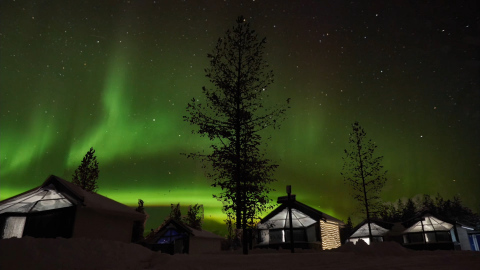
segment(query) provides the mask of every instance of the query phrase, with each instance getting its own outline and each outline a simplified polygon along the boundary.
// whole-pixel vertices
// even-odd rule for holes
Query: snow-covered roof
[[[130,218],[136,220],[144,220],[144,215],[136,211],[132,208],[113,200],[99,194],[86,191],[70,182],[56,176],[51,175],[42,185],[26,192],[0,202],[0,214],[9,212],[18,213],[28,213],[34,211],[41,211],[73,206],[74,205],[87,208],[96,211]]]
[[[223,269],[235,270],[254,269],[297,269],[301,268],[334,270],[341,269],[430,269],[477,269],[480,262],[479,252],[460,252],[455,250],[449,251],[444,250],[423,252],[407,250],[395,242],[372,243],[372,245],[348,244],[327,252],[321,251],[298,249],[292,254],[290,250],[254,249],[249,256],[239,256],[238,252],[229,251],[218,254],[204,254],[197,256],[173,256],[163,253],[152,251],[138,244],[117,242],[98,239],[75,238],[69,239],[60,238],[52,239],[25,237],[20,239],[16,238],[1,240],[0,249],[0,270],[17,269],[133,269]]]
[[[203,238],[219,239],[223,240],[224,238],[211,232],[201,229],[202,230],[195,229],[188,226],[187,227],[191,229],[192,235],[196,237]]]

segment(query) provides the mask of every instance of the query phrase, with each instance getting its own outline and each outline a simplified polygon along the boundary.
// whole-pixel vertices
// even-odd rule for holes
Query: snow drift
[[[139,245],[135,244],[101,240],[81,239],[39,239],[28,237],[20,239],[15,238],[0,240],[0,269],[4,270],[11,269],[140,269],[270,269],[400,269],[433,269],[437,270],[448,269],[476,269],[480,264],[480,252],[466,251],[411,251],[394,242],[375,243],[371,246],[361,243],[356,245],[348,244],[334,250],[326,251],[304,250],[296,250],[296,254],[291,254],[289,250],[253,250],[250,255],[246,256],[236,252],[225,252],[203,255],[170,255],[154,252]]]

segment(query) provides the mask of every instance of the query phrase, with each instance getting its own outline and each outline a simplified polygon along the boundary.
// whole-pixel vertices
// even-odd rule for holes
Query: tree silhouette
[[[433,199],[429,194],[424,194],[415,200],[411,198],[408,199],[405,204],[399,199],[396,205],[391,204],[387,204],[381,216],[384,221],[394,222],[405,221],[415,217],[420,213],[427,211],[442,218],[446,218],[450,220],[464,222],[471,225],[480,224],[480,216],[469,208],[463,205],[459,196],[455,195],[452,200],[450,199],[444,199],[439,193]]]
[[[402,220],[404,220],[404,221],[412,218],[416,216],[417,214],[417,208],[415,204],[411,198],[409,198],[406,203],[402,211]]]
[[[182,218],[184,223],[192,228],[200,230],[202,228],[203,212],[203,206],[198,204],[194,204],[196,205],[190,206],[188,211],[186,217]]]
[[[96,193],[98,186],[97,181],[99,174],[98,163],[95,155],[95,151],[92,146],[86,154],[78,168],[74,172],[72,180],[72,183],[78,186],[87,191]]]
[[[381,163],[383,156],[377,157],[373,156],[374,152],[377,147],[371,140],[366,141],[366,133],[359,123],[355,122],[352,126],[353,131],[349,138],[350,148],[344,150],[345,154],[344,161],[344,165],[341,173],[344,178],[345,183],[350,184],[353,190],[353,198],[361,203],[365,207],[361,210],[365,212],[368,225],[370,242],[372,242],[372,236],[370,222],[371,215],[375,210],[379,210],[381,205],[378,202],[379,198],[379,194],[386,181],[386,171],[383,172],[383,167]]]
[[[134,210],[140,213],[145,215],[145,219],[141,221],[134,221],[132,232],[132,239],[131,241],[135,243],[140,241],[144,239],[143,235],[144,233],[145,228],[145,224],[147,217],[144,206],[144,202],[141,198],[138,201],[138,207]]]
[[[180,208],[180,204],[179,203],[175,204],[177,205],[171,204],[171,210],[169,216],[169,218],[179,222],[182,222],[182,217]]]
[[[394,214],[393,218],[395,222],[401,221],[403,216],[403,210],[405,207],[405,205],[401,199],[398,199],[397,203],[397,207],[393,213]]]
[[[210,154],[193,153],[187,156],[201,159],[205,167],[211,168],[207,175],[213,182],[212,186],[221,188],[221,193],[213,196],[223,203],[223,209],[231,219],[235,220],[236,228],[245,230],[262,211],[266,210],[270,201],[267,194],[272,190],[267,185],[275,180],[271,177],[277,165],[272,165],[270,160],[266,159],[260,148],[263,142],[259,132],[269,127],[277,128],[287,106],[267,108],[263,103],[268,92],[267,88],[273,81],[273,72],[268,70],[268,64],[263,58],[266,39],[259,40],[257,36],[243,17],[238,17],[235,26],[219,39],[212,53],[207,55],[210,60],[210,66],[204,70],[214,88],[203,87],[202,91],[205,96],[203,103],[194,98],[187,106],[188,116],[184,116],[184,120],[198,126],[198,130],[191,131],[207,137],[212,141]],[[248,251],[244,239],[244,254]]]
[[[404,205],[401,199],[399,199],[396,204],[389,202],[382,205],[380,213],[378,215],[383,221],[392,222],[397,222],[402,221],[402,217],[403,213]]]
[[[183,223],[187,225],[192,228],[200,230],[202,228],[203,214],[203,205],[196,204],[192,206],[192,204],[189,208],[186,216],[182,216],[180,203],[175,204],[171,204],[171,210],[169,215],[169,219],[172,219],[178,222]]]
[[[341,243],[345,243],[348,239],[352,233],[354,227],[350,216],[348,216],[347,222],[346,222],[344,227],[340,229],[340,231]]]

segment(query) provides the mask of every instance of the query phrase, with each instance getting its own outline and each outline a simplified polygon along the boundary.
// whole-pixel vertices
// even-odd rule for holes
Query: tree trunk
[[[372,244],[373,240],[370,223],[370,215],[368,206],[368,202],[366,188],[365,180],[365,176],[363,168],[363,163],[361,153],[361,143],[360,139],[357,134],[357,146],[359,159],[362,182],[364,198],[364,202],[366,210],[368,228],[369,232],[369,240]]]

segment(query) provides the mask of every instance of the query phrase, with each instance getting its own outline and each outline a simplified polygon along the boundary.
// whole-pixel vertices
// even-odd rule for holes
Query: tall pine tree
[[[193,132],[209,138],[212,142],[210,154],[205,155],[197,153],[190,154],[189,157],[199,158],[203,161],[205,166],[210,165],[211,169],[207,176],[213,180],[212,186],[221,188],[221,193],[213,196],[224,203],[224,210],[231,219],[235,220],[237,229],[246,229],[248,224],[267,208],[270,201],[267,194],[272,190],[267,185],[275,180],[271,177],[277,165],[272,165],[270,160],[266,159],[261,148],[263,142],[259,132],[269,127],[277,127],[287,106],[267,108],[264,103],[264,98],[268,96],[268,87],[273,81],[273,72],[268,69],[268,65],[263,57],[266,39],[259,40],[256,33],[250,27],[243,17],[239,17],[233,29],[227,31],[223,37],[219,39],[212,53],[208,55],[210,66],[204,70],[214,88],[203,87],[204,100],[193,99],[187,106],[187,111],[190,115],[184,117],[185,121],[198,126],[198,130]],[[244,253],[248,252],[244,240]]]
[[[370,222],[373,213],[380,209],[379,198],[379,194],[386,181],[386,171],[383,171],[383,167],[381,163],[383,156],[378,157],[374,157],[374,152],[377,147],[371,140],[366,141],[366,133],[359,123],[355,122],[352,126],[352,131],[349,138],[350,148],[344,150],[345,153],[343,170],[341,174],[344,178],[345,183],[350,184],[353,190],[353,198],[359,202],[363,207],[362,211],[365,212],[368,225],[370,242],[372,242],[372,236]]]
[[[72,178],[72,183],[78,186],[87,191],[96,193],[98,189],[97,178],[98,180],[99,174],[98,163],[95,155],[95,151],[92,146],[86,154],[78,168],[75,171]]]

